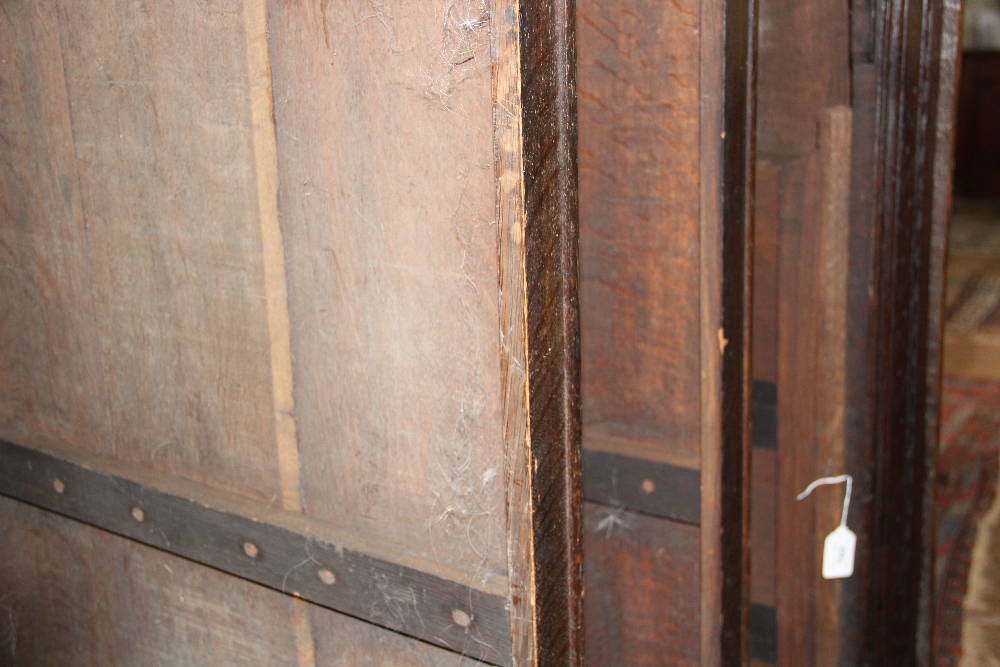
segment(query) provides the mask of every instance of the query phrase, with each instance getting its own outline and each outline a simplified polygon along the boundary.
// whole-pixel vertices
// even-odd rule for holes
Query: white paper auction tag
[[[845,526],[839,526],[826,537],[824,544],[822,575],[825,579],[847,578],[853,575],[857,535]]]
[[[857,539],[857,535],[846,526],[853,481],[851,475],[840,475],[840,476],[820,478],[811,483],[796,499],[800,501],[810,494],[817,486],[846,482],[846,488],[840,525],[825,538],[824,545],[822,571],[822,576],[826,579],[836,579],[849,577],[853,574]]]

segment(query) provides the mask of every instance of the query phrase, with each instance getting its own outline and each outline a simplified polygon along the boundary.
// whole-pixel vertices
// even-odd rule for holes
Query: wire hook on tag
[[[853,482],[852,477],[848,474],[821,478],[811,483],[804,491],[797,496],[797,500],[801,501],[820,485],[847,483],[840,525],[826,537],[824,544],[822,568],[822,576],[826,579],[837,579],[849,577],[853,574],[857,536],[846,526]]]
[[[846,526],[852,490],[853,480],[852,476],[848,474],[819,478],[808,485],[806,489],[796,497],[799,502],[806,497],[819,486],[824,485],[846,482],[846,489],[840,526]]]

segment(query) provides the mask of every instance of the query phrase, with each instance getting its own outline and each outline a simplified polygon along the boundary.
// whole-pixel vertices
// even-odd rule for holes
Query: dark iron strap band
[[[511,664],[510,628],[505,596],[498,591],[486,591],[440,575],[378,557],[318,537],[306,524],[295,525],[300,515],[264,507],[255,512],[246,512],[246,501],[215,490],[195,499],[162,490],[52,455],[0,440],[0,494],[31,504],[369,622],[489,663],[506,666]]]

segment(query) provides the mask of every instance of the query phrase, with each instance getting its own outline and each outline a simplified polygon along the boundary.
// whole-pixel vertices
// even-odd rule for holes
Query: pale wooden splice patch
[[[271,381],[274,404],[276,440],[283,507],[288,510],[301,511],[300,471],[294,410],[290,331],[282,234],[278,213],[278,170],[265,4],[263,0],[244,0],[247,63],[250,86],[250,102],[258,202],[261,230],[267,320],[270,343]]]

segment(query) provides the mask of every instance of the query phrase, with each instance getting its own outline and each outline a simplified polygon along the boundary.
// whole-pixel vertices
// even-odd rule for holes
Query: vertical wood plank
[[[720,247],[722,236],[722,155],[724,120],[722,113],[724,70],[723,50],[724,40],[724,4],[720,2],[702,2],[700,6],[701,18],[700,98],[703,111],[700,124],[699,238],[700,410],[700,461],[702,472],[702,520],[700,566],[701,584],[701,662],[706,667],[721,667],[723,658],[721,641],[722,625],[722,547],[720,530],[722,521],[721,494],[722,439],[721,426],[721,364],[726,338],[722,328]]]
[[[129,3],[108,0],[86,5],[60,3],[58,18],[89,251],[77,258],[90,264],[95,315],[88,327],[100,339],[107,398],[100,398],[112,427],[106,444],[87,437],[73,443],[92,450],[108,449],[118,457],[260,498],[279,495],[261,242],[243,11],[238,4]]]
[[[6,4],[0,15],[0,100],[0,213],[0,386],[0,422],[17,424],[70,442],[88,442],[97,450],[107,454],[113,448],[101,345],[94,329],[96,311],[92,289],[92,270],[87,259],[91,252],[83,210],[73,144],[69,103],[60,46],[55,2]]]
[[[280,209],[285,250],[292,343],[295,409],[305,512],[366,539],[384,541],[473,572],[506,573],[499,311],[490,53],[488,12],[476,2],[384,3],[308,1],[267,3],[277,136]]]
[[[826,496],[811,496],[803,502],[795,502],[796,495],[818,476],[815,461],[816,391],[819,325],[817,308],[819,247],[819,231],[813,219],[821,184],[817,155],[787,163],[782,170],[782,191],[813,199],[805,201],[787,198],[783,201],[779,233],[778,279],[779,283],[778,431],[777,534],[777,602],[778,660],[781,665],[807,664],[814,659],[816,610],[813,600],[814,587],[819,579],[815,549],[816,521],[815,503]]]
[[[543,666],[583,664],[582,497],[581,473],[580,338],[578,287],[578,222],[576,66],[576,13],[574,0],[520,0],[520,50],[524,183],[528,378],[531,457],[535,587],[535,609],[538,637],[537,664]]]
[[[678,667],[700,666],[700,581],[697,575],[700,535],[698,527],[586,502],[585,521],[587,596],[587,664],[592,667],[653,667],[666,664]]]
[[[699,50],[704,32],[697,2],[658,3],[645,0],[582,0],[578,5],[579,50],[581,315],[583,356],[582,387],[584,421],[589,439],[605,436],[605,443],[618,437],[642,445],[647,457],[699,468],[699,396],[691,389],[700,382],[699,349],[699,164],[700,85],[699,78]]]
[[[849,221],[852,127],[853,116],[850,107],[838,106],[824,110],[820,131],[820,147],[822,167],[822,182],[819,242],[818,286],[820,331],[818,336],[816,390],[816,475],[838,475],[844,473],[846,445],[845,438],[847,351],[847,292],[849,257]],[[817,580],[815,597],[817,609],[816,642],[814,664],[821,666],[839,665],[840,650],[841,581]],[[842,497],[839,493],[824,495],[813,500],[816,516],[815,552],[817,572],[822,570],[822,550],[819,545],[839,523],[842,508],[835,500]]]

